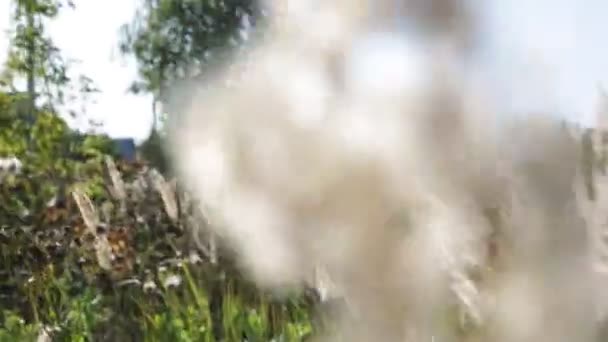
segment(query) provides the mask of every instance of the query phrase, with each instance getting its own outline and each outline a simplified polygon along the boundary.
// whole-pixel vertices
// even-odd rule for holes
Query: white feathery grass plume
[[[121,175],[116,166],[111,156],[105,156],[105,162],[108,174],[110,178],[112,186],[111,189],[112,196],[116,199],[120,201],[123,206],[127,196],[126,194],[125,185]]]
[[[218,81],[207,85],[175,120],[170,137],[179,172],[209,214],[210,225],[236,252],[238,261],[260,285],[277,288],[307,283],[319,264],[348,304],[348,313],[339,318],[341,339],[352,341],[466,341],[456,330],[446,325],[444,319],[455,301],[464,305],[476,323],[483,326],[477,338],[484,341],[594,341],[593,283],[585,225],[577,211],[574,188],[578,158],[577,143],[548,118],[520,121],[498,118],[490,107],[482,107],[460,65],[475,28],[460,0],[401,1],[413,30],[405,35],[383,24],[383,15],[395,1],[300,1],[290,3],[290,14],[250,56],[250,67],[238,86],[227,89]],[[482,270],[481,280],[473,281],[468,271],[476,267]],[[487,245],[497,235],[498,259]]]
[[[17,158],[13,156],[14,157],[4,158],[0,157],[0,183],[2,183],[3,179],[9,175],[17,175],[21,173],[22,166],[22,162]]]

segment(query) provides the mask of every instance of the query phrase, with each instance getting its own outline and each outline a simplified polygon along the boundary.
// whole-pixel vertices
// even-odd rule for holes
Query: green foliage
[[[13,6],[11,27],[8,32],[11,43],[8,50],[4,67],[0,67],[0,89],[9,89],[13,92],[17,92],[16,84],[24,79],[28,79],[28,92],[32,92],[25,100],[25,111],[30,112],[30,95],[35,96],[35,105],[40,105],[43,109],[53,112],[58,106],[73,105],[76,100],[86,103],[90,98],[91,94],[99,92],[90,78],[80,75],[74,79],[69,72],[70,66],[73,61],[64,57],[47,32],[46,27],[65,7],[75,7],[70,0],[13,0]],[[70,115],[82,114],[85,109],[81,104],[81,109],[75,110],[70,109]],[[30,89],[29,80],[33,81]]]
[[[194,261],[189,257],[201,252],[192,243],[192,233],[181,218],[177,222],[167,214],[164,200],[141,165],[117,162],[127,197],[119,197],[103,159],[114,152],[110,138],[99,135],[83,135],[73,132],[55,111],[56,105],[71,101],[66,95],[72,82],[67,75],[68,66],[44,31],[46,22],[54,18],[64,5],[56,0],[15,0],[11,48],[0,88],[12,90],[0,94],[0,157],[15,156],[23,163],[21,174],[1,178],[0,188],[0,304],[5,311],[0,328],[0,341],[34,341],[44,329],[56,341],[239,341],[246,337],[251,341],[298,341],[312,330],[308,317],[310,306],[301,294],[282,300],[273,299],[244,279],[230,260],[213,265],[206,255]],[[222,2],[208,1],[160,1],[145,1],[151,11],[142,13],[130,28],[131,38],[124,51],[135,54],[140,62],[140,70],[149,90],[158,93],[164,81],[180,78],[185,68],[198,63],[209,65],[212,60],[200,58],[211,50],[219,57],[231,36],[238,38],[236,30],[244,13],[254,14],[253,1]],[[28,94],[14,90],[15,81],[30,74],[33,56],[36,85],[44,99],[32,114]],[[168,163],[162,149],[162,136],[156,132],[141,149],[152,165],[166,172]],[[84,191],[99,215],[100,224],[90,229],[71,193],[76,188]],[[180,201],[180,215],[189,215],[193,209]],[[85,78],[80,92],[89,93],[95,90]],[[99,253],[99,241],[105,241],[109,255]],[[35,122],[27,121],[33,113],[36,117]]]
[[[254,25],[262,18],[261,11],[256,0],[219,1],[213,0],[144,0],[131,25],[123,27],[123,38],[120,46],[123,53],[133,55],[138,62],[141,80],[134,83],[132,90],[151,92],[163,100],[163,88],[175,80],[199,77],[209,70],[209,66],[225,61],[231,44],[236,46],[244,41],[239,31],[246,16],[250,24]]]
[[[169,166],[170,162],[165,148],[166,144],[165,138],[161,135],[159,131],[153,130],[147,140],[142,143],[139,149],[143,158],[150,163],[150,165],[154,167],[159,170],[163,174],[167,174],[169,170]]]
[[[46,0],[15,0],[13,3],[14,9],[12,17],[11,44],[8,53],[3,83],[12,85],[16,77],[23,76],[31,72],[36,80],[38,80],[39,94],[43,96],[46,104],[51,106],[55,103],[64,103],[65,88],[70,81],[68,74],[68,63],[63,58],[60,52],[46,32],[45,27],[48,21],[54,19],[58,14],[62,7],[73,6],[70,1]]]
[[[241,277],[231,263],[214,266],[206,259],[192,262],[190,255],[194,252],[186,228],[168,217],[163,200],[140,166],[118,162],[118,167],[128,190],[126,199],[120,200],[114,194],[103,159],[112,148],[108,138],[101,136],[75,136],[55,114],[43,112],[33,127],[28,126],[12,109],[16,100],[0,92],[0,117],[5,119],[11,129],[0,131],[0,152],[17,156],[24,164],[22,173],[0,181],[0,260],[4,273],[0,274],[0,305],[12,313],[0,331],[0,336],[23,336],[19,340],[30,340],[41,331],[42,326],[52,328],[51,336],[60,341],[123,340],[166,341],[216,341],[218,331],[231,340],[238,340],[247,335],[251,341],[265,341],[273,337],[286,341],[299,340],[298,336],[309,331],[308,308],[299,296],[289,301],[273,301]],[[77,188],[84,189],[104,217],[102,226],[93,234],[88,233],[80,212],[68,192]],[[105,236],[112,252],[111,269],[104,269],[95,250],[96,236]],[[26,136],[33,137],[31,150],[27,149]],[[183,204],[181,210],[188,212],[188,207]]]
[[[27,341],[35,341],[39,331],[39,327],[35,324],[28,324],[18,315],[13,312],[5,311],[3,315],[4,317],[4,321],[0,330],[0,342]]]
[[[37,113],[37,119],[32,127],[14,108],[22,98],[0,93],[0,120],[5,128],[0,130],[0,157],[16,156],[23,164],[25,173],[32,177],[9,180],[3,184],[6,189],[37,189],[31,193],[20,191],[16,195],[6,198],[5,205],[10,212],[22,211],[26,208],[31,212],[40,212],[49,200],[53,198],[62,186],[66,191],[69,180],[86,179],[84,186],[91,189],[97,189],[102,186],[103,182],[101,175],[102,166],[101,161],[103,156],[110,153],[112,146],[111,141],[108,137],[100,135],[82,136],[71,130],[64,121],[52,112],[45,111]]]

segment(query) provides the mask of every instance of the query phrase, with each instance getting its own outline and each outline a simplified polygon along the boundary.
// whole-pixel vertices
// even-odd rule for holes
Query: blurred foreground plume
[[[306,284],[319,286],[321,273],[332,281],[328,296],[341,296],[346,303],[334,318],[339,328],[320,337],[326,340],[364,341],[581,341],[597,341],[597,276],[593,273],[589,233],[581,214],[579,166],[580,145],[571,133],[549,117],[538,116],[522,119],[498,117],[490,104],[484,103],[472,86],[463,65],[468,47],[475,42],[475,20],[460,1],[299,0],[288,4],[289,15],[276,21],[269,36],[248,55],[247,67],[236,86],[226,87],[220,79],[205,85],[173,123],[172,146],[180,172],[201,204],[215,233],[235,252],[241,265],[260,285],[278,289]],[[386,18],[397,10],[408,30],[399,30]]]

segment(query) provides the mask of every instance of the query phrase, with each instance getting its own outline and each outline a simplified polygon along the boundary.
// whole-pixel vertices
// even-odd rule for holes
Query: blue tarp
[[[117,153],[121,158],[127,161],[132,162],[136,161],[137,157],[136,152],[136,146],[133,138],[119,138],[117,139],[112,139]]]

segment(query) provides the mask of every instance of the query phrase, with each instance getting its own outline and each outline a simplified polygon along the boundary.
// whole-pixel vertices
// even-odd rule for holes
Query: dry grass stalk
[[[175,222],[177,222],[179,218],[179,209],[177,204],[177,200],[175,186],[176,182],[167,182],[163,176],[155,169],[151,169],[148,174],[150,180],[155,190],[158,192],[162,199],[164,206],[166,212],[170,218]]]
[[[97,234],[97,228],[100,222],[94,205],[88,196],[80,189],[75,189],[72,193],[74,199],[78,207],[86,227],[89,234],[93,236],[94,240],[93,244],[99,266],[106,271],[112,270],[112,258],[113,260],[112,250],[105,235]]]
[[[126,199],[126,194],[125,185],[119,172],[113,160],[110,156],[106,156],[105,161],[108,173],[110,177],[111,183],[110,191],[112,195],[115,199],[120,201],[121,205],[123,206]]]

